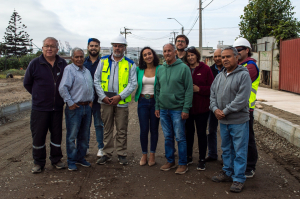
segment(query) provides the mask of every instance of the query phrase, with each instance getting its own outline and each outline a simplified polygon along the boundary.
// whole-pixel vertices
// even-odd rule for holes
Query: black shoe
[[[192,157],[187,157],[187,165],[189,165],[193,163],[193,161]]]
[[[205,162],[217,161],[217,159],[213,158],[212,158],[208,156],[208,157],[205,158]]]
[[[197,165],[197,170],[205,170],[206,169],[205,165],[205,161],[203,160],[199,160],[198,167]]]
[[[105,155],[103,156],[99,159],[98,159],[96,163],[100,165],[104,165],[107,161],[111,161],[111,159],[107,156]]]
[[[246,170],[245,173],[245,177],[248,178],[253,178],[255,174],[255,171],[253,170]]]
[[[123,165],[127,165],[128,163],[128,162],[126,158],[126,156],[123,156],[119,155],[118,157],[119,163]]]

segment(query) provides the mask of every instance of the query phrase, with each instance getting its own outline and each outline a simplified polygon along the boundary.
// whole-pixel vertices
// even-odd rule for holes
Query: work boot
[[[57,168],[55,169],[62,169],[66,168],[65,162],[64,164],[60,159],[57,163],[51,165]]]
[[[222,170],[218,176],[214,176],[212,177],[212,181],[217,182],[231,182],[232,180],[232,178],[231,177],[226,175],[225,171]]]
[[[119,163],[122,165],[127,165],[128,163],[127,158],[126,160],[126,156],[123,156],[119,155],[118,158]]]
[[[171,169],[176,168],[175,161],[174,163],[170,163],[168,162],[159,168],[164,171],[169,171]]]
[[[104,155],[99,159],[98,159],[96,163],[100,165],[102,165],[106,164],[107,161],[111,161],[111,160],[108,156]]]
[[[187,165],[179,165],[176,171],[174,172],[177,174],[183,174],[187,172],[188,170],[188,169]]]
[[[240,193],[244,187],[244,183],[239,182],[235,181],[234,181],[230,188],[230,190],[231,192]]]
[[[43,169],[40,165],[34,164],[34,166],[31,170],[31,171],[33,174],[40,173],[41,173],[42,169]]]

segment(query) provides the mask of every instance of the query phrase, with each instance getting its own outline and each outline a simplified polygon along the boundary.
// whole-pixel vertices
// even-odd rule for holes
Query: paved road
[[[163,136],[161,129],[159,135],[159,140],[157,152],[157,165],[151,167],[138,165],[141,154],[139,138],[139,127],[136,110],[137,103],[130,103],[130,115],[128,139],[128,157],[130,164],[126,166],[118,164],[116,156],[114,156],[112,162],[105,165],[95,165],[97,159],[95,155],[89,155],[86,159],[92,163],[92,168],[87,168],[79,167],[78,171],[73,172],[66,170],[57,170],[52,167],[48,160],[44,171],[39,174],[31,174],[30,170],[32,166],[31,141],[31,135],[29,127],[29,114],[25,117],[14,122],[0,126],[0,198],[252,198],[299,198],[300,178],[295,177],[293,172],[300,173],[299,159],[296,159],[288,163],[280,156],[275,155],[279,153],[284,156],[287,151],[273,153],[267,146],[268,137],[269,132],[263,127],[255,125],[255,129],[261,140],[258,140],[259,158],[256,175],[254,178],[246,181],[246,186],[243,192],[239,194],[230,193],[229,188],[232,183],[215,183],[211,181],[211,177],[219,172],[222,166],[219,161],[208,163],[206,171],[197,171],[195,163],[189,167],[189,171],[184,175],[176,175],[174,170],[164,172],[159,170],[160,166],[166,162],[164,157]],[[91,145],[91,152],[96,154],[97,150],[97,145],[95,139],[95,132],[92,128]],[[63,142],[63,154],[66,155],[65,145],[65,125],[63,131],[64,135]],[[198,153],[194,152],[194,160],[197,159]],[[196,143],[194,149],[197,150]],[[66,156],[64,156],[64,161],[66,161]],[[47,150],[49,153],[49,144]]]

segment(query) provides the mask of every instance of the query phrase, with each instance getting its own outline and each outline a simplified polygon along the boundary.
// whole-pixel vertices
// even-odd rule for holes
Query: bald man
[[[206,158],[206,162],[218,160],[217,149],[217,135],[218,119],[216,118],[214,113],[210,111],[209,122],[209,133],[207,137],[208,141],[208,157]],[[213,74],[214,78],[222,71],[223,67],[221,56],[221,49],[219,48],[215,50],[213,58],[215,63],[211,66],[210,67]]]

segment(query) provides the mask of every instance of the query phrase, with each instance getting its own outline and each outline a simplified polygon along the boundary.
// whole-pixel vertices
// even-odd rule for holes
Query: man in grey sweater
[[[222,156],[224,165],[222,171],[218,176],[215,176],[211,179],[216,182],[234,181],[229,191],[236,192],[241,192],[243,188],[246,179],[245,175],[245,171],[247,163],[247,156],[249,133],[249,124],[248,101],[251,89],[251,79],[249,73],[246,68],[238,64],[238,53],[236,49],[232,47],[227,47],[222,50],[222,62],[225,69],[217,75],[211,87],[210,104],[210,109],[215,115],[220,122],[220,127],[222,143],[221,146],[223,152]]]

